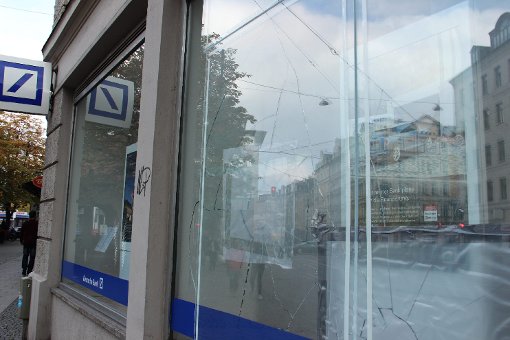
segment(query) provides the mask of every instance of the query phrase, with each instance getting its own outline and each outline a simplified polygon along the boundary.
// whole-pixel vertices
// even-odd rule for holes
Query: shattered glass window
[[[187,60],[180,178],[176,284],[171,323],[174,338],[239,338],[256,335],[260,338],[365,339],[500,339],[510,333],[505,263],[510,233],[508,203],[498,199],[507,182],[500,181],[508,172],[504,163],[488,167],[492,160],[485,147],[506,140],[505,121],[489,130],[490,109],[498,103],[509,108],[508,84],[504,83],[495,95],[487,96],[487,75],[509,58],[510,41],[491,47],[491,37],[508,18],[510,7],[504,0],[479,2],[426,0],[405,3],[385,0],[343,1],[329,0],[265,1],[212,0],[192,3]]]

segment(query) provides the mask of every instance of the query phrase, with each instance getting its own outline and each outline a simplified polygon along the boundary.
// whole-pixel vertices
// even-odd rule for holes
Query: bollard
[[[22,277],[20,281],[20,289],[18,301],[18,316],[20,319],[27,320],[29,319],[30,306],[31,294],[31,287],[32,281],[31,277]]]
[[[20,287],[18,301],[18,317],[23,320],[22,336],[22,340],[27,339],[28,319],[29,319],[31,296],[31,289],[32,281],[31,277],[27,276],[21,278],[20,283]]]

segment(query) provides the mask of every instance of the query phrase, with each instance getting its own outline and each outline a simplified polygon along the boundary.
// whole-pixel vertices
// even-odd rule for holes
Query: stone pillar
[[[167,339],[169,324],[168,320],[173,249],[173,238],[177,176],[177,166],[179,143],[179,135],[186,13],[186,0],[149,0],[148,5],[142,85],[141,110],[139,127],[136,180],[134,207],[131,264],[129,279],[129,296],[126,335],[126,339]]]
[[[68,162],[71,140],[73,106],[71,101],[72,95],[62,88],[54,95],[53,111],[48,117],[45,166],[43,174],[43,184],[41,196],[38,237],[34,270],[31,274],[33,282],[32,286],[31,307],[29,319],[28,334],[28,339],[49,339],[51,335],[51,296],[50,289],[57,286],[60,281],[61,271],[65,208],[66,191],[68,172]]]

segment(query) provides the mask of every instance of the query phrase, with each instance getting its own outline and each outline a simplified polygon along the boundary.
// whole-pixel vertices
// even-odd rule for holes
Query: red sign
[[[427,222],[437,222],[438,218],[437,210],[437,206],[435,205],[425,205],[424,208],[424,221]]]
[[[42,188],[43,178],[42,176],[39,176],[35,177],[32,181],[32,182],[36,187],[41,189]]]

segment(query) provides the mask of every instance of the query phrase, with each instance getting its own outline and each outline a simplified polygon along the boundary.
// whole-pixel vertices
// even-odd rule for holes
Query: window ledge
[[[126,335],[125,332],[125,325],[115,320],[90,304],[83,300],[71,294],[61,287],[51,289],[51,293],[62,301],[99,326],[119,339],[124,339]]]

